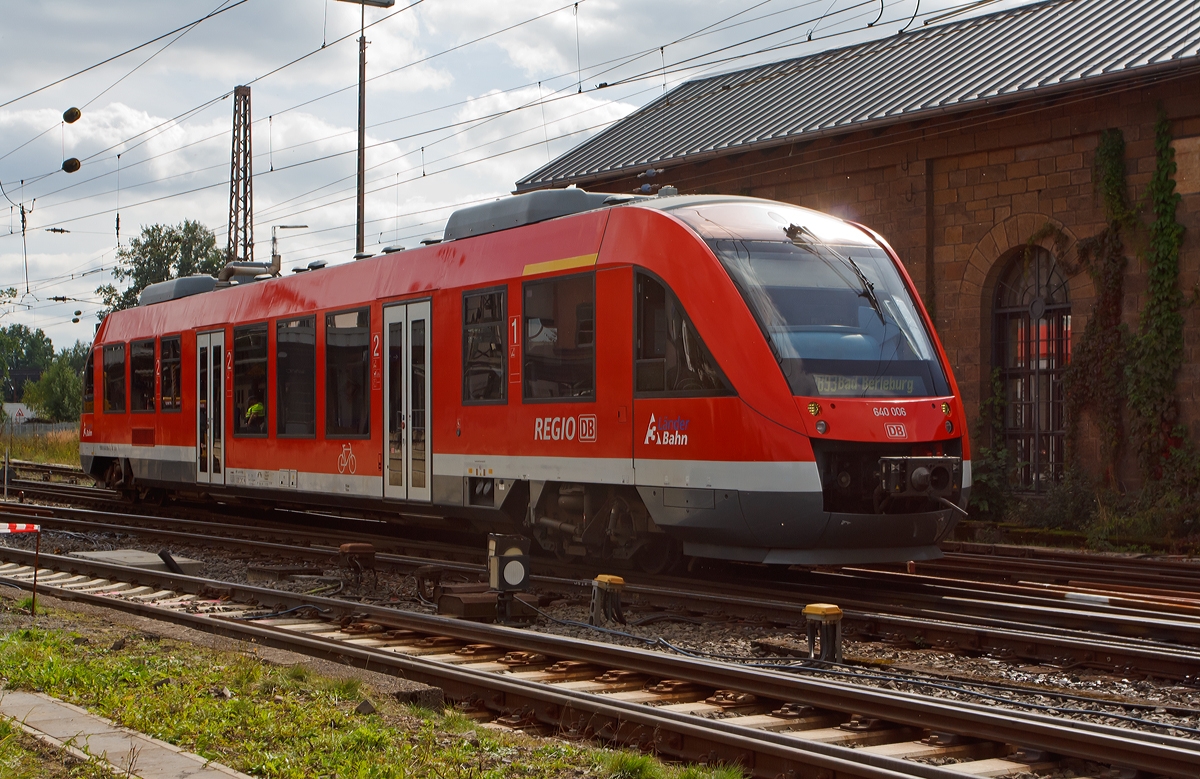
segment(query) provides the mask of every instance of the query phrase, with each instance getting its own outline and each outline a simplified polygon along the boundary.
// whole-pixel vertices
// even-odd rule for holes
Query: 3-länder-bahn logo
[[[649,421],[644,444],[649,445],[676,446],[686,445],[688,441],[687,429],[691,421],[678,416],[671,418],[665,417],[658,421],[653,413]]]

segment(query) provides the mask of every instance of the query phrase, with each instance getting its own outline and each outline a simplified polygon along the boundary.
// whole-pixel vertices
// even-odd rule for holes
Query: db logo
[[[595,442],[597,439],[597,429],[596,427],[597,419],[596,415],[579,415],[579,440],[582,442]]]
[[[887,437],[893,439],[907,439],[907,433],[904,425],[899,423],[890,423],[885,425],[885,432]]]

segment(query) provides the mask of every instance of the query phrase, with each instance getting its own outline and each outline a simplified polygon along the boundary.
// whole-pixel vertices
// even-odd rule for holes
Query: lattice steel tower
[[[234,91],[234,110],[232,142],[227,261],[253,261],[254,240],[253,234],[252,159],[251,134],[251,90],[249,86],[237,86]]]

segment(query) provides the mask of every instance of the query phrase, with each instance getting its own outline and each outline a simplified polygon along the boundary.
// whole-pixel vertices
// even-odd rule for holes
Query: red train
[[[441,243],[278,278],[278,267],[231,264],[220,278],[192,277],[148,287],[136,308],[108,315],[99,330],[87,376],[80,448],[83,467],[116,488],[240,502],[340,507],[441,525],[517,529],[562,556],[632,560],[649,570],[662,569],[683,555],[780,564],[843,564],[932,558],[969,498],[970,461],[962,403],[945,356],[909,276],[884,239],[863,227],[792,205],[743,197],[606,195],[571,189],[530,193],[456,211]]]

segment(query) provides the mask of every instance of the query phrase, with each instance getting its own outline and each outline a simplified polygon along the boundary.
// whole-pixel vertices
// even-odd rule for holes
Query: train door
[[[211,484],[225,484],[223,439],[224,423],[225,354],[223,332],[197,334],[197,454],[198,460],[197,482]]]
[[[431,495],[431,417],[430,402],[431,392],[429,362],[430,348],[430,301],[384,307],[384,348],[387,356],[384,369],[384,415],[386,427],[384,461],[384,498],[429,502]]]

